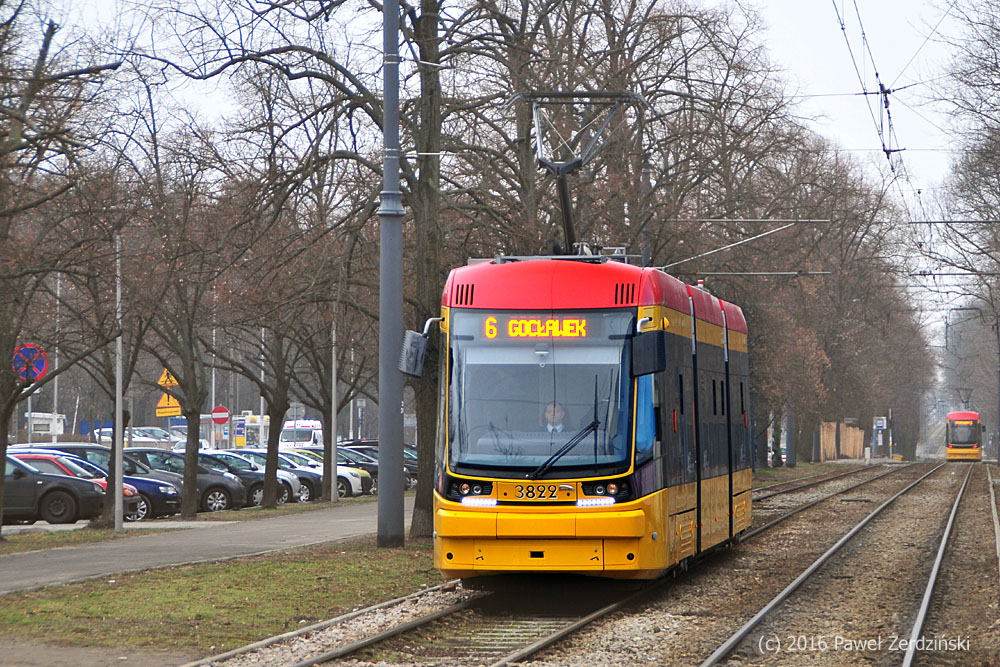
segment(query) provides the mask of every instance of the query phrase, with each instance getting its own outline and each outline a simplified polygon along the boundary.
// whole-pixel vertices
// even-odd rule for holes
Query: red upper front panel
[[[455,307],[524,310],[533,309],[567,309],[608,308],[638,305],[639,283],[643,269],[618,262],[591,263],[572,260],[536,259],[495,264],[484,262],[453,269],[446,282],[441,305]]]
[[[447,307],[522,310],[610,308],[661,305],[690,314],[689,296],[694,303],[696,318],[722,327],[722,309],[726,310],[728,328],[746,333],[747,327],[741,310],[736,306],[722,301],[706,291],[688,286],[674,277],[652,268],[641,268],[613,261],[602,263],[555,259],[533,259],[500,263],[482,262],[453,269],[446,282],[442,297],[442,305]]]
[[[980,414],[976,412],[966,411],[955,411],[947,414],[947,420],[976,420],[980,419]]]

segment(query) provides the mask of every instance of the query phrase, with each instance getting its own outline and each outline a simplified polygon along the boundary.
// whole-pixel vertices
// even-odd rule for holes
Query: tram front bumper
[[[646,530],[646,516],[642,509],[605,511],[535,513],[453,510],[439,507],[435,514],[435,566],[450,576],[465,576],[475,573],[527,571],[591,572],[607,570],[640,570],[639,543]]]

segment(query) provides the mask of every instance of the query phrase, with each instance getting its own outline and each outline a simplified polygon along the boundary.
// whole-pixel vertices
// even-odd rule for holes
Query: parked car
[[[279,496],[278,500],[279,504],[290,501],[294,502],[298,502],[302,493],[302,485],[297,475],[280,467],[276,472],[277,480],[283,484],[288,490],[287,497],[283,492],[279,490]],[[216,455],[223,453],[234,454],[240,456],[250,462],[263,474],[266,467],[264,460],[255,456],[251,456],[246,452],[253,451],[244,448],[223,450],[206,450],[202,453]]]
[[[158,476],[169,476],[177,479],[177,474],[153,471],[140,463],[123,457],[123,481],[135,487],[139,493],[138,505],[133,513],[126,512],[124,517],[126,521],[139,521],[176,514],[180,509],[180,482],[176,484],[161,480]],[[25,453],[57,454],[64,457],[86,471],[94,478],[105,478],[109,475],[106,469],[78,456],[54,449],[37,447],[27,448],[18,444],[17,448],[11,450],[15,456]]]
[[[135,486],[139,492],[139,505],[134,513],[126,513],[124,517],[125,521],[142,521],[160,517],[172,516],[180,511],[180,487],[151,477],[152,470],[138,462],[130,462],[135,469],[135,475],[123,475],[123,480]],[[106,477],[107,471],[93,463],[76,457],[72,457],[78,465]]]
[[[187,440],[187,434],[188,430],[186,425],[174,425],[169,428],[169,432],[175,443],[171,448],[175,450],[179,449],[183,450]],[[199,446],[202,448],[207,448],[210,444],[208,440],[199,436]]]
[[[217,450],[211,450],[204,452],[199,452],[199,459],[204,466],[214,469],[228,471],[240,478],[247,490],[247,497],[246,506],[261,506],[263,502],[264,471],[250,460],[228,452]],[[278,494],[278,504],[284,504],[291,496],[291,489],[289,483],[281,482],[281,488]]]
[[[407,489],[411,488],[416,485],[418,474],[418,464],[415,448],[409,447],[404,445],[403,452],[403,463],[405,471],[404,481]],[[364,440],[360,441],[349,441],[338,447],[348,450],[360,452],[376,460],[377,462],[379,452],[378,441],[374,440]]]
[[[75,458],[68,455],[55,453],[20,452],[12,455],[19,460],[28,463],[41,472],[46,473],[87,479],[98,483],[107,492],[107,475],[96,475],[96,474],[79,466],[71,459]],[[136,487],[124,480],[123,483],[124,515],[134,514],[138,511],[139,503],[139,493]]]
[[[279,473],[283,472],[292,475],[298,480],[300,488],[298,501],[303,502],[317,498],[322,492],[322,472],[316,472],[315,470],[297,465],[281,452],[279,452],[278,459]],[[240,455],[249,459],[263,469],[266,465],[266,449],[250,449],[244,448],[236,450]]]
[[[162,443],[168,443],[172,446],[177,443],[184,441],[187,437],[177,436],[162,428],[154,426],[134,426],[133,431],[144,436],[153,438]]]
[[[362,476],[363,493],[377,494],[378,480],[378,461],[361,453],[338,447],[337,462],[338,467],[345,466],[357,469],[368,474],[371,480],[370,488],[366,484],[366,480]],[[322,466],[324,458],[324,450],[322,446],[310,446],[289,451],[311,457]]]
[[[323,465],[321,461],[317,461],[311,457],[292,450],[286,450],[279,453],[281,457],[289,459],[295,464],[317,473],[320,477],[320,488],[322,483],[323,469]],[[342,475],[346,472],[354,471],[358,473],[361,486],[360,494],[368,495],[374,487],[374,480],[368,472],[352,465],[346,459],[342,461],[338,459],[338,473]],[[354,489],[352,478],[352,492],[357,493]]]
[[[61,451],[81,458],[105,470],[110,470],[112,463],[111,447],[89,443],[58,442],[45,445],[46,449]],[[146,477],[172,485],[179,491],[183,489],[183,476],[178,473],[154,469],[144,464],[137,466],[140,462],[131,456],[131,448],[123,449],[123,475]],[[37,448],[38,444],[14,444],[7,450],[12,453],[16,450],[24,448]]]
[[[283,456],[284,452],[279,452],[279,469],[295,474],[303,485],[308,484],[313,487],[309,490],[313,497],[317,497],[322,488],[322,475],[297,464],[288,458]],[[360,471],[354,469],[337,467],[337,488],[338,497],[342,498],[363,493],[363,488]],[[259,465],[264,467],[266,460],[266,450],[260,449],[238,449],[233,451],[252,460]]]
[[[212,470],[199,464],[197,472],[197,485],[199,496],[199,507],[204,511],[220,511],[244,506],[246,502],[247,490],[240,479],[231,473]],[[166,450],[150,447],[134,448],[129,448],[128,455],[151,468],[180,474],[183,478],[185,465],[183,456]]]
[[[13,455],[7,455],[5,464],[4,505],[2,523],[17,521],[33,522],[41,519],[52,524],[73,523],[80,519],[90,519],[100,515],[106,496],[103,488],[94,481],[61,475],[43,473],[28,463],[17,460]]]
[[[148,446],[167,445],[166,441],[162,442],[158,439],[142,432],[139,428],[131,427],[133,428],[126,428],[123,434],[123,443],[127,446]],[[113,443],[114,433],[113,428],[100,428],[93,431],[98,443],[109,446]]]

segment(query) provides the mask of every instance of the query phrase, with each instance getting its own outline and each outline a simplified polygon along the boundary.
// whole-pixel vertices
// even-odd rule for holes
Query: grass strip
[[[430,540],[412,541],[402,549],[377,549],[374,536],[348,541],[217,563],[160,569],[0,597],[0,637],[19,641],[72,646],[178,650],[207,655],[224,651],[350,610],[443,582],[442,576],[433,569]]]

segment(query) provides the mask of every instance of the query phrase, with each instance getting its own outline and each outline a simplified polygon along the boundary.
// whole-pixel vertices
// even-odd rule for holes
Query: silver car
[[[284,470],[279,467],[277,471],[277,478],[281,481],[286,482],[292,490],[290,502],[298,502],[301,494],[301,483],[298,477],[294,473]],[[262,450],[237,449],[229,451],[245,458],[256,464],[261,470],[265,470],[266,466],[266,452]],[[212,454],[217,453],[217,450],[212,450],[201,450],[208,454]]]

